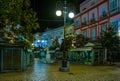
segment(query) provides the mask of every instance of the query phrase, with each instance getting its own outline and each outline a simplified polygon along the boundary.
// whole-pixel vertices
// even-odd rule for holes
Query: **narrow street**
[[[71,64],[70,67],[70,72],[61,72],[59,71],[60,63],[58,62],[59,63],[49,64],[43,64],[39,59],[35,59],[34,65],[33,66],[29,66],[26,71],[22,72],[18,72],[6,73],[1,73],[0,76],[0,81],[120,81],[120,67],[112,66],[93,66],[87,65]]]

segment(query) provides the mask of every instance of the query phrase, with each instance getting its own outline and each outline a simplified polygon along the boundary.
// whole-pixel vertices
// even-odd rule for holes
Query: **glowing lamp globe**
[[[69,13],[69,18],[73,18],[74,17],[74,13],[72,12]]]
[[[57,16],[61,16],[62,15],[62,11],[61,10],[57,10],[56,13]]]

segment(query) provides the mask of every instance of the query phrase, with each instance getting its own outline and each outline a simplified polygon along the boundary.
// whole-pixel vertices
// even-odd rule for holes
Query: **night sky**
[[[56,2],[59,0],[31,0],[31,5],[33,9],[33,10],[37,12],[37,16],[39,19],[40,27],[41,28],[36,31],[37,32],[42,32],[47,28],[55,28],[63,25],[63,20],[62,22],[63,18],[61,15],[61,17],[57,17],[55,13],[57,9],[56,4]],[[67,0],[67,2],[73,3],[73,4],[75,8],[75,13],[78,13],[79,11],[79,4],[85,0]],[[60,0],[62,1],[64,0]]]

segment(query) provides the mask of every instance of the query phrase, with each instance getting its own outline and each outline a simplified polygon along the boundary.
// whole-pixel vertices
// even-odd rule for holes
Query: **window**
[[[87,32],[85,31],[84,30],[83,35],[86,39],[87,37]]]
[[[110,0],[109,6],[110,4],[109,8],[110,6],[110,14],[112,14],[118,12],[118,3],[119,5],[118,0]]]
[[[86,17],[84,17],[84,23],[86,23]]]
[[[92,18],[95,18],[95,14],[93,12],[92,14]]]
[[[77,29],[80,25],[80,19],[77,19],[75,22],[75,26]]]
[[[94,40],[96,39],[96,29],[92,29],[92,37],[91,35],[93,41]]]
[[[110,22],[110,27],[114,28],[114,31],[117,31],[118,29],[118,20],[115,20]]]
[[[91,4],[91,6],[95,4],[95,1],[92,1]]]
[[[82,21],[82,25],[86,25],[86,17],[84,17]]]
[[[95,13],[92,13],[91,18],[91,22],[95,21]]]
[[[110,22],[110,27],[114,27],[114,31],[118,32],[117,35],[120,36],[120,20],[115,20]]]
[[[106,31],[107,29],[106,25],[105,27],[104,25],[102,28],[102,31]]]
[[[105,7],[101,7],[100,11],[101,13],[101,17],[103,17],[107,16],[106,10],[107,11],[106,7],[104,6]]]
[[[82,11],[86,10],[86,8],[83,8]]]

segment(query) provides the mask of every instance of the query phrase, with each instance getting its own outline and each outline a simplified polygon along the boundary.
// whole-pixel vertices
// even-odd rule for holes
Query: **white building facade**
[[[53,40],[56,40],[54,39],[58,38],[58,41],[60,45],[62,43],[62,39],[64,39],[64,27],[62,26],[60,27],[46,31],[42,33],[42,39],[46,40],[47,41],[47,45],[48,47],[52,46]]]

